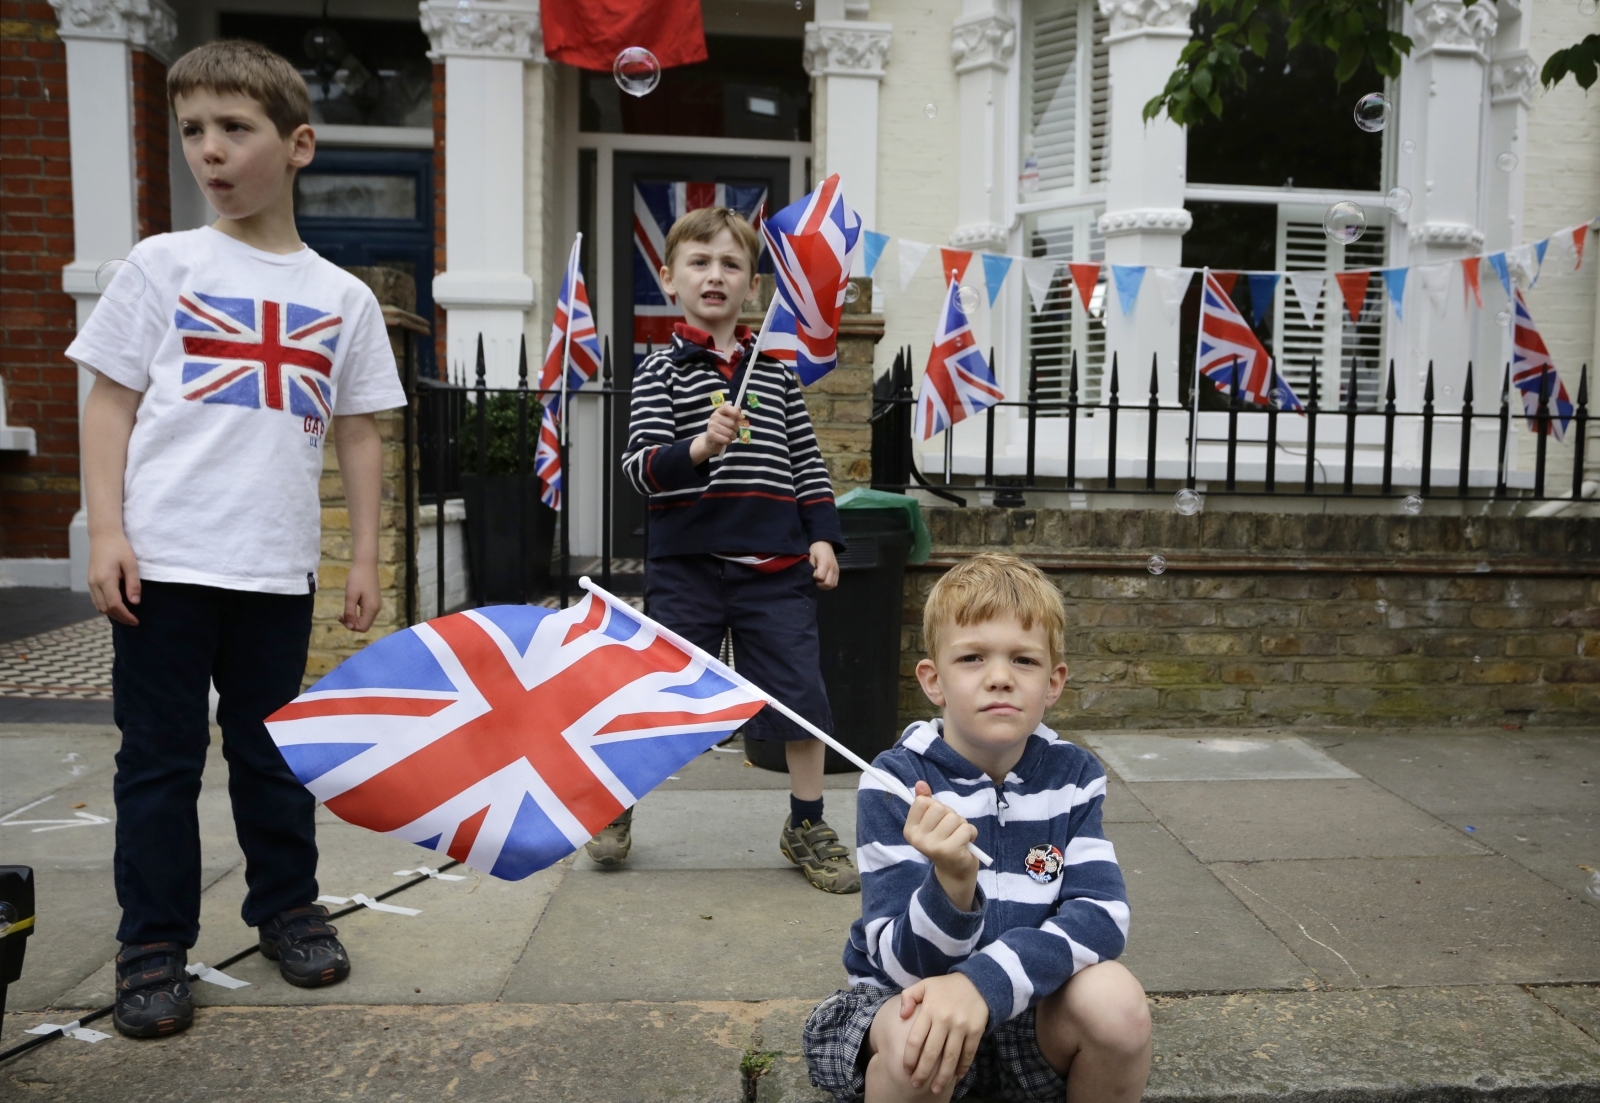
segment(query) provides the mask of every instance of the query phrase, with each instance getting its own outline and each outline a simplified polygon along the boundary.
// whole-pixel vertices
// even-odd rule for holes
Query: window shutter
[[[1079,75],[1078,60],[1078,30],[1079,0],[1068,0],[1036,12],[1029,41],[1032,154],[1037,159],[1040,191],[1072,187],[1075,179]]]
[[[1323,410],[1342,404],[1353,358],[1356,365],[1357,403],[1367,409],[1381,402],[1383,331],[1386,307],[1381,278],[1375,273],[1369,283],[1359,323],[1352,323],[1336,282],[1327,279],[1314,324],[1307,323],[1286,280],[1280,288],[1274,302],[1275,354],[1280,372],[1303,400],[1308,399],[1313,361],[1318,367],[1318,403]],[[1386,226],[1370,226],[1359,241],[1346,246],[1328,240],[1321,225],[1322,211],[1282,205],[1280,209],[1276,267],[1283,271],[1319,270],[1333,272],[1379,267],[1385,262]]]
[[[1109,49],[1105,41],[1109,28],[1109,18],[1100,14],[1098,5],[1092,5],[1092,41],[1090,65],[1089,125],[1090,137],[1089,160],[1090,164],[1089,183],[1103,183],[1108,178],[1110,164],[1110,135],[1109,128],[1110,98],[1109,75]]]

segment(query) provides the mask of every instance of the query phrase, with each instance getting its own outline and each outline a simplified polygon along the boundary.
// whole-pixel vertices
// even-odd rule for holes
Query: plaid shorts
[[[874,1017],[886,1001],[897,997],[900,991],[859,984],[829,996],[813,1010],[804,1026],[803,1049],[812,1085],[831,1093],[838,1103],[858,1103],[863,1097],[868,1056],[865,1045]],[[1046,1060],[1037,1045],[1035,1009],[1031,1007],[1019,1017],[996,1026],[982,1037],[972,1066],[952,1090],[951,1101],[970,1095],[999,1103],[1064,1103],[1067,1085]]]

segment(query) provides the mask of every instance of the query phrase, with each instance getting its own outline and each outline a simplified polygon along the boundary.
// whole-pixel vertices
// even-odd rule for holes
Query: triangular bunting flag
[[[1447,309],[1446,298],[1452,266],[1449,262],[1430,265],[1419,266],[1415,270],[1429,298],[1435,313],[1442,317]]]
[[[870,279],[886,245],[890,239],[888,235],[864,229],[863,233],[864,243],[864,274]]]
[[[1166,316],[1169,322],[1176,320],[1178,311],[1192,281],[1194,269],[1178,267],[1161,267],[1154,270],[1158,290]]]
[[[1538,278],[1540,261],[1535,259],[1535,246],[1529,242],[1518,246],[1508,251],[1508,259],[1511,269],[1519,278],[1519,282],[1530,288],[1536,284]]]
[[[1130,315],[1135,305],[1147,266],[1134,266],[1112,265],[1113,278],[1122,312],[1124,316]]]
[[[1542,266],[1551,240],[1547,238],[1535,243],[1534,247],[1536,255],[1536,262],[1538,270],[1542,273]],[[1537,275],[1534,282],[1537,283]]]
[[[1296,304],[1308,325],[1314,325],[1318,312],[1319,304],[1326,278],[1326,273],[1321,271],[1301,271],[1287,273],[1289,283],[1296,300]]]
[[[1280,273],[1252,273],[1247,275],[1247,283],[1250,292],[1254,327],[1259,327],[1272,302],[1276,287],[1281,277]]]
[[[992,308],[1013,262],[1010,256],[985,253],[981,255],[987,289],[989,304]]]
[[[1077,289],[1085,311],[1089,310],[1093,292],[1098,282],[1102,263],[1072,263],[1067,266],[1071,270],[1073,282]]]
[[[1511,297],[1511,288],[1509,268],[1507,261],[1507,254],[1503,251],[1488,255],[1487,259],[1501,282],[1508,299]]]
[[[951,249],[944,247],[940,247],[942,277],[948,286],[952,280],[958,281],[964,277],[973,256],[972,251]]]
[[[1480,257],[1475,256],[1464,258],[1460,261],[1464,280],[1464,296],[1470,292],[1478,307],[1482,308],[1482,301],[1479,277]]]
[[[1589,229],[1589,223],[1584,223],[1574,228],[1572,232],[1572,241],[1576,259],[1573,270],[1577,271],[1582,267],[1584,250]]]
[[[899,238],[898,248],[901,290],[905,291],[930,248],[930,244]]]
[[[1059,260],[1047,257],[1029,259],[1022,262],[1024,276],[1035,311],[1042,314],[1057,270],[1060,264]]]
[[[1387,294],[1393,306],[1397,320],[1403,321],[1403,301],[1405,285],[1409,269],[1403,268],[1397,268],[1385,269],[1380,271]]]
[[[1211,274],[1231,300],[1234,287],[1240,274],[1236,271],[1220,271],[1212,270]]]
[[[1359,323],[1363,309],[1368,285],[1370,280],[1370,271],[1335,272],[1335,279],[1341,290],[1352,323]]]

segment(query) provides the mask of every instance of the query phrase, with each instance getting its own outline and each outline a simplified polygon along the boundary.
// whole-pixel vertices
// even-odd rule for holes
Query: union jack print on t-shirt
[[[174,322],[182,336],[185,358],[183,365],[183,395],[189,401],[279,410],[329,421],[333,402],[332,361],[342,329],[342,317],[315,307],[259,299],[216,296],[192,291],[180,294]]]

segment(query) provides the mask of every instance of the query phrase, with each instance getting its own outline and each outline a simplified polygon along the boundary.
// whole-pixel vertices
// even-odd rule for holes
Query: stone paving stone
[[[1150,810],[1133,792],[1129,787],[1115,776],[1108,774],[1106,796],[1103,806],[1102,823],[1131,823],[1154,822],[1156,817]]]
[[[1127,886],[1132,914],[1129,943],[1122,960],[1150,992],[1234,991],[1248,989],[1300,988],[1315,981],[1312,972],[1269,930],[1158,824],[1109,824],[1107,834],[1114,844]]]
[[[1130,788],[1201,862],[1318,858],[1482,855],[1489,849],[1366,780],[1231,781],[1141,783]]]
[[[665,781],[659,791],[739,789],[780,789],[788,792],[790,786],[788,773],[746,765],[741,740],[736,739],[726,747],[708,750],[676,772],[678,780]],[[858,772],[824,774],[824,788],[830,794],[835,790],[855,790],[860,776]]]
[[[1177,735],[1092,735],[1087,742],[1102,759],[1113,764],[1119,777],[1126,782],[1224,781],[1353,778],[1360,776],[1298,737],[1246,733],[1210,734],[1202,732]]]
[[[779,869],[793,871],[795,867],[779,852],[779,832],[790,811],[788,792],[768,789],[673,791],[658,788],[638,803],[633,822],[633,845],[626,867],[633,870],[690,869]],[[855,792],[826,790],[824,816],[853,854],[855,846]],[[580,852],[574,864],[575,871],[603,876],[607,874]]]
[[[1331,988],[1356,987],[1600,981],[1600,927],[1591,908],[1568,898],[1568,894],[1501,856],[1456,858],[1406,858],[1217,863],[1209,868]]]
[[[1567,891],[1572,898],[1600,909],[1600,898],[1585,891],[1595,870],[1600,869],[1600,810],[1590,814],[1508,815],[1479,816],[1451,813],[1442,817],[1465,836],[1489,847]]]
[[[1589,986],[1541,986],[1529,988],[1531,994],[1557,1011],[1562,1017],[1576,1026],[1596,1041],[1600,1043],[1600,988]]]
[[[671,1000],[821,997],[847,983],[841,956],[850,925],[860,914],[860,895],[832,895],[812,888],[797,870],[634,871],[627,868],[602,875],[569,877],[551,903],[501,996],[509,1002],[584,1002],[621,999]]]
[[[114,771],[114,755],[120,743],[120,733],[112,726],[82,725],[0,725],[0,816],[39,798]],[[82,761],[62,762],[71,754],[79,755]],[[76,776],[71,773],[74,766],[82,768]],[[0,839],[10,837],[0,832]]]

